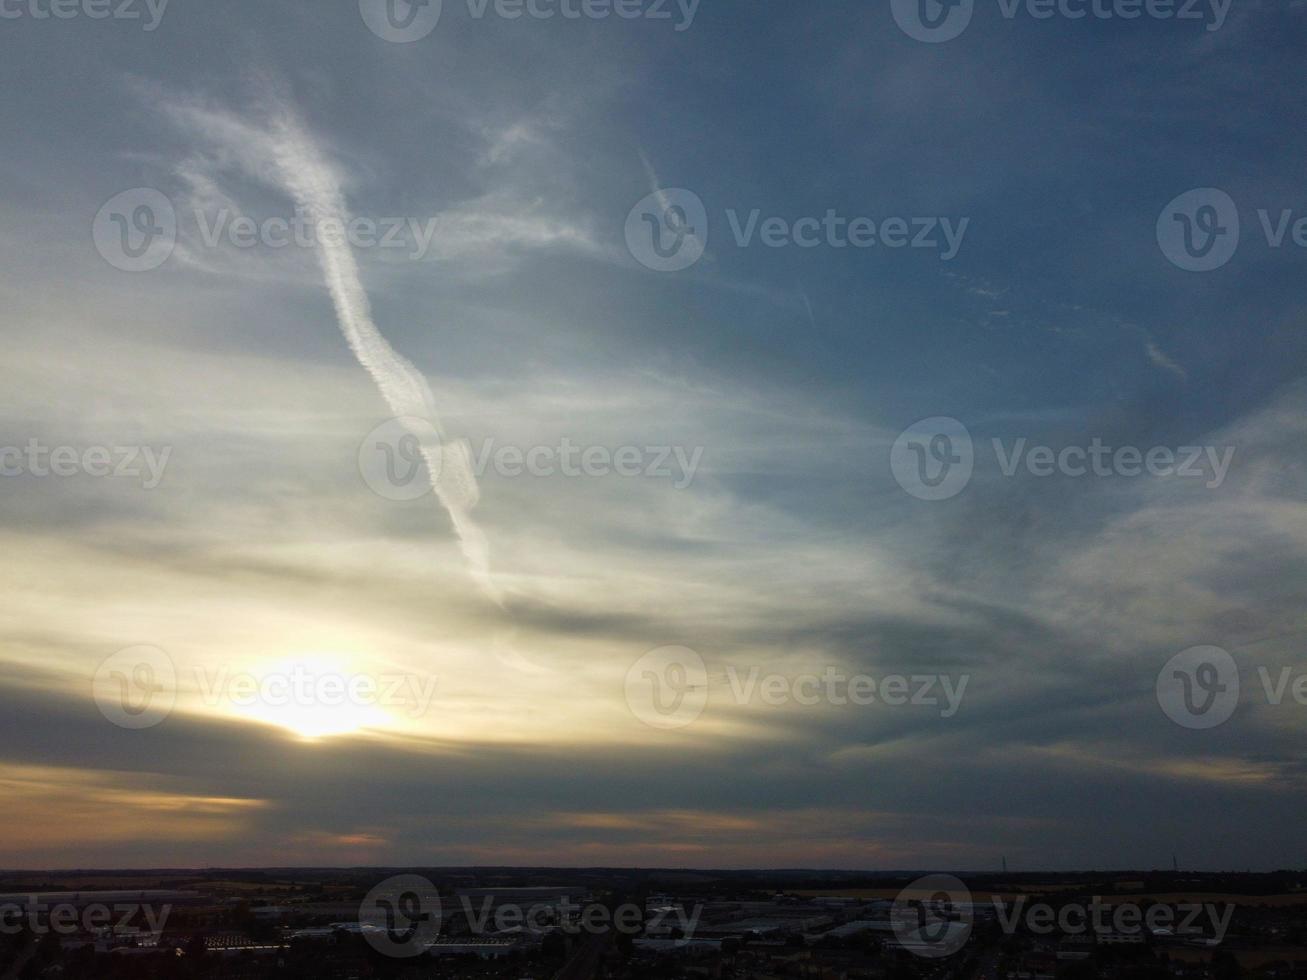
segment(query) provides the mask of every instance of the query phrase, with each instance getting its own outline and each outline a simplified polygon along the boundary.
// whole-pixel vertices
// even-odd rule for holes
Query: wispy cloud
[[[501,604],[504,595],[491,574],[487,539],[471,514],[480,496],[467,442],[446,439],[430,387],[418,369],[391,346],[376,325],[352,247],[340,237],[321,235],[314,248],[344,336],[357,360],[373,380],[391,412],[417,440],[436,496],[449,517],[473,578],[490,598]],[[251,119],[227,111],[188,104],[174,105],[172,113],[243,163],[246,170],[286,191],[316,226],[347,227],[351,217],[344,195],[342,176],[286,99],[266,92],[262,106]]]
[[[1159,367],[1174,374],[1183,380],[1188,380],[1188,372],[1161,350],[1155,342],[1149,341],[1146,345],[1146,352],[1150,360]]]

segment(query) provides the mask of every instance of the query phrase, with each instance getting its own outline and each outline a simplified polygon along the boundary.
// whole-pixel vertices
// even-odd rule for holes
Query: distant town
[[[599,869],[420,868],[412,869],[299,869],[0,873],[0,980],[112,980],[116,978],[324,978],[330,980],[446,978],[503,980],[683,980],[690,978],[860,980],[1307,980],[1307,872],[1197,874],[1180,870],[1101,873],[766,872]]]

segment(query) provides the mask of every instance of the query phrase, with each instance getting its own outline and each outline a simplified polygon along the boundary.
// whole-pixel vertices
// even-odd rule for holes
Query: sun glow
[[[303,739],[315,739],[352,734],[366,730],[394,727],[395,720],[384,707],[390,686],[382,676],[350,665],[347,657],[309,655],[278,662],[232,677],[227,684],[227,699],[232,709],[239,717],[280,727]]]

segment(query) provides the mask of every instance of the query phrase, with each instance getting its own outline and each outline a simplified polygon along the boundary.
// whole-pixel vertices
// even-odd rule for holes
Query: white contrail
[[[652,191],[656,196],[661,207],[667,209],[671,203],[650,161],[641,147],[637,150]]]
[[[316,251],[344,336],[357,359],[372,377],[389,408],[418,439],[436,497],[448,513],[473,579],[496,602],[502,604],[502,593],[491,576],[485,535],[469,514],[479,497],[469,446],[462,440],[451,444],[443,441],[433,396],[424,378],[408,360],[396,353],[376,327],[351,247],[341,236],[318,236]],[[329,222],[343,229],[350,221],[339,177],[302,124],[288,108],[281,106],[274,110],[269,144],[277,178],[318,228]]]

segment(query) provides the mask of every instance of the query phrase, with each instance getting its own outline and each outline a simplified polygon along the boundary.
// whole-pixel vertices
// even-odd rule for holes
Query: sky
[[[1150,868],[1277,869],[1306,863],[1307,325],[1307,110],[1300,95],[1307,4],[1300,0],[785,3],[775,0],[332,1],[0,0],[0,323],[5,349],[0,406],[0,868],[490,865],[920,869]]]

